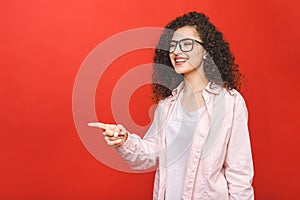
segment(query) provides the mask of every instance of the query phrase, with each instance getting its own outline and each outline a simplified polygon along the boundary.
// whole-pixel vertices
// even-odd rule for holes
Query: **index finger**
[[[105,124],[100,122],[91,122],[87,124],[89,125],[87,126],[94,127],[103,129],[107,129],[109,127]]]

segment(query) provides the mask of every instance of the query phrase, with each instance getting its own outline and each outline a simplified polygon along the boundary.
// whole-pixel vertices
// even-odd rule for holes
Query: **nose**
[[[182,53],[181,48],[179,43],[178,43],[175,48],[174,52],[173,53],[177,55]]]

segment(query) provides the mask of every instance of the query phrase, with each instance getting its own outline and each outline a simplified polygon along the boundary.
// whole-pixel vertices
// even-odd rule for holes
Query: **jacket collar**
[[[217,95],[222,91],[222,87],[218,85],[211,82],[209,82],[205,88],[205,90],[203,91]],[[173,98],[171,99],[177,99],[178,95],[180,92],[185,86],[185,84],[183,80],[172,92],[172,96]]]

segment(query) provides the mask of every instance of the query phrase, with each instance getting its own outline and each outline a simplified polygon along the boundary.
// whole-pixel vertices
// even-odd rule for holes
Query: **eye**
[[[190,41],[186,41],[182,44],[186,46],[192,45],[192,42]]]

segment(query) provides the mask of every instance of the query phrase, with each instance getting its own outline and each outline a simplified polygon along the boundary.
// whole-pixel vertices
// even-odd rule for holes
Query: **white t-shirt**
[[[169,122],[168,122],[166,130],[167,154],[167,174],[166,191],[165,200],[180,200],[182,192],[186,170],[186,165],[188,158],[190,147],[193,141],[194,134],[197,124],[201,118],[205,110],[204,106],[199,109],[195,111],[191,112],[186,111],[182,106],[182,90],[179,95],[179,99],[176,103]],[[179,129],[173,127],[180,127]]]

